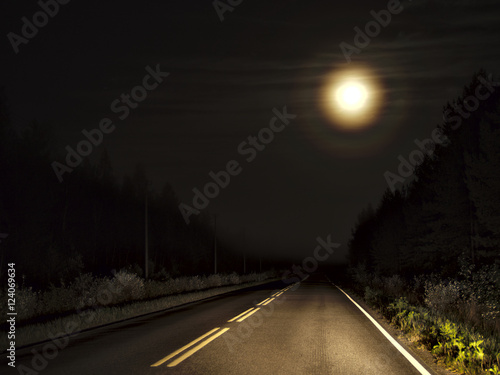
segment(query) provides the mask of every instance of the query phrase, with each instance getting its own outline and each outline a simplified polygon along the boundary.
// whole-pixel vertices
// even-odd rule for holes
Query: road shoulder
[[[348,288],[345,288],[344,291],[376,320],[381,326],[413,356],[427,366],[437,375],[456,375],[457,373],[449,370],[441,363],[426,349],[415,342],[410,340],[409,337],[400,330],[392,325],[379,311],[374,309],[367,305],[361,297]]]

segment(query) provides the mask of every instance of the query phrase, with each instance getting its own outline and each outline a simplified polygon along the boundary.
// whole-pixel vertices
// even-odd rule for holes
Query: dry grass
[[[23,291],[18,306],[18,311],[23,310],[24,314],[20,314],[25,320],[37,316],[44,312],[51,314],[63,311],[67,314],[68,308],[76,303],[78,304],[72,309],[72,313],[62,317],[56,317],[43,323],[18,325],[16,332],[16,344],[18,348],[29,344],[47,340],[51,338],[115,322],[158,311],[207,298],[262,283],[276,275],[272,271],[260,274],[254,274],[239,276],[235,274],[229,275],[213,275],[206,278],[195,277],[170,280],[166,282],[150,282],[141,284],[135,275],[122,275],[122,289],[118,288],[119,278],[101,280],[87,277],[87,283],[90,279],[95,289],[87,289],[81,290],[76,286],[82,286],[81,282],[67,287],[59,288],[59,295],[54,287],[45,293],[39,293]],[[0,335],[0,342],[7,342],[6,332],[2,331]],[[145,284],[149,286],[149,292],[146,292]]]

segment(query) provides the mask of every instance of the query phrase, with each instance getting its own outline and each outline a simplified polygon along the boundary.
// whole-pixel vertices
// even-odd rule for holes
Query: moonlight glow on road
[[[322,108],[334,127],[344,131],[353,132],[362,130],[372,125],[377,117],[382,97],[382,91],[379,83],[371,71],[365,68],[348,68],[350,69],[337,70],[329,76],[324,85],[322,97]]]

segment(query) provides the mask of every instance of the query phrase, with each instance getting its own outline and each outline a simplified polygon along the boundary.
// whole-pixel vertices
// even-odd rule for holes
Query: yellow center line
[[[229,320],[228,321],[228,322],[232,322],[237,319],[239,318],[250,311],[254,309],[254,307],[253,307],[249,309],[233,318]]]
[[[198,342],[216,331],[220,329],[220,327],[218,327],[208,332],[181,348],[168,355],[168,356],[151,365],[151,367],[157,367],[164,363],[173,357],[190,347]]]
[[[259,308],[257,308],[253,311],[252,311],[246,315],[237,320],[238,323],[241,322],[247,318],[255,313],[259,310],[261,309]]]
[[[273,297],[277,295],[277,294],[281,292],[279,291],[277,292],[272,295]]]
[[[276,298],[273,298],[271,299],[267,302],[262,305],[263,306],[267,305],[268,304],[274,300]]]
[[[270,299],[271,298],[266,298],[268,299],[264,300],[257,304],[257,306],[264,304],[264,303]]]
[[[219,332],[201,343],[184,354],[180,357],[168,364],[167,367],[173,367],[177,365],[193,354],[224,333],[230,329],[231,328],[224,328]]]
[[[275,296],[278,297],[284,293],[285,292],[280,292],[280,293]]]

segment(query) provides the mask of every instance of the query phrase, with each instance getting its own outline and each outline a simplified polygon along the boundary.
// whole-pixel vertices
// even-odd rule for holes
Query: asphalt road
[[[68,346],[56,353],[45,347],[46,362],[32,353],[44,353],[42,346],[17,351],[16,370],[7,366],[4,354],[1,363],[0,373],[79,375],[102,374],[153,374],[337,374],[342,375],[357,374],[421,374],[354,304],[323,275],[313,275],[299,284],[287,284],[281,281],[243,290],[145,317],[83,333],[71,338]]]

